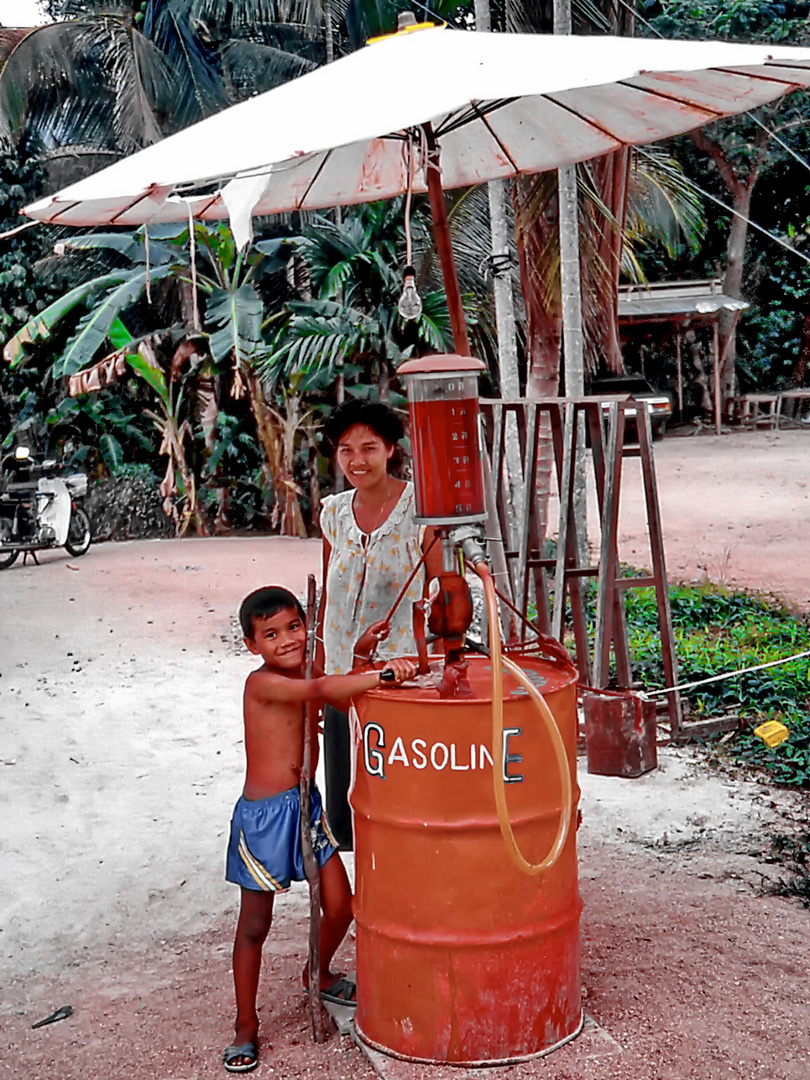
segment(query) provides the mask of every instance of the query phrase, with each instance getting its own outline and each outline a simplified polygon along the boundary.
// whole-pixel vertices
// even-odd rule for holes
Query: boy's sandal
[[[258,1054],[257,1043],[248,1042],[244,1044],[227,1046],[223,1054],[223,1066],[227,1071],[236,1073],[249,1072],[258,1066]],[[238,1058],[249,1058],[250,1060],[241,1064],[232,1064]]]
[[[356,998],[356,984],[348,978],[342,977],[328,988],[321,991],[320,996],[323,1001],[350,1007],[356,1007],[357,1003]]]

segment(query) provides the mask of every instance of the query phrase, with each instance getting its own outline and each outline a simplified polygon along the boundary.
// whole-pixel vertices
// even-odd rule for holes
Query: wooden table
[[[776,426],[780,426],[782,417],[797,423],[800,422],[800,414],[803,400],[810,401],[810,388],[784,390],[780,395],[779,414]],[[788,403],[790,411],[786,414],[785,407]]]
[[[752,426],[767,426],[773,429],[778,427],[781,401],[779,393],[752,393],[740,397],[738,405],[737,417],[741,424]]]

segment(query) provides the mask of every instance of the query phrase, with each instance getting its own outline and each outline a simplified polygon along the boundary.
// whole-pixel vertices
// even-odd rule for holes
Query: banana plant
[[[26,361],[25,347],[46,342],[59,324],[82,308],[86,309],[66,346],[52,363],[55,377],[71,376],[94,362],[111,341],[111,330],[119,318],[125,317],[146,297],[149,302],[162,281],[169,281],[177,297],[190,288],[202,295],[201,327],[185,326],[189,336],[208,337],[211,355],[216,363],[231,363],[235,388],[240,386],[244,369],[256,362],[262,350],[261,333],[262,301],[256,285],[265,271],[275,269],[283,262],[266,255],[257,246],[245,258],[236,253],[229,227],[221,224],[212,227],[195,222],[194,234],[197,256],[193,266],[189,256],[189,230],[187,226],[143,227],[131,236],[102,233],[71,236],[62,240],[55,248],[56,258],[69,258],[73,252],[90,251],[114,255],[129,265],[94,277],[69,291],[27,322],[6,344],[3,357],[14,367]],[[169,329],[169,325],[154,327],[154,316],[165,317],[171,303],[151,304],[150,332]]]
[[[151,349],[156,341],[170,337],[176,349],[182,344],[206,355],[208,363],[199,369],[200,378],[209,380],[197,412],[206,446],[213,446],[216,409],[211,407],[211,378],[227,384],[231,395],[238,398],[247,392],[257,430],[267,417],[261,405],[250,392],[258,383],[251,377],[266,349],[262,339],[264,305],[260,287],[266,277],[286,265],[286,241],[262,241],[244,253],[237,252],[230,229],[222,223],[212,226],[194,223],[195,260],[189,258],[189,228],[175,225],[136,231],[130,235],[101,233],[71,236],[62,240],[55,251],[56,260],[69,259],[78,252],[97,252],[100,258],[113,258],[127,265],[98,275],[68,291],[23,326],[5,346],[4,357],[13,367],[26,363],[38,347],[47,347],[61,328],[69,324],[74,331],[50,365],[54,377],[70,380],[75,392],[82,393],[105,386],[106,373],[122,358],[135,355],[142,341]],[[149,326],[143,334],[132,336],[126,327],[140,323]],[[258,434],[262,446],[274,445],[272,430]],[[178,308],[186,314],[181,326],[171,323]],[[187,487],[182,470],[173,471],[179,486]],[[195,322],[199,299],[199,327]]]
[[[69,380],[69,393],[73,398],[112,385],[123,376],[133,373],[151,389],[156,399],[156,407],[143,409],[143,415],[151,421],[160,439],[159,453],[167,459],[165,473],[159,488],[164,512],[173,522],[176,535],[183,537],[193,525],[199,536],[207,533],[206,524],[199,510],[196,477],[189,461],[189,449],[194,439],[186,391],[205,358],[187,347],[184,341],[170,354],[165,347],[172,341],[159,334],[145,335],[137,341],[119,318],[113,334],[119,347],[92,367],[72,375]]]
[[[158,399],[158,410],[145,410],[145,415],[152,420],[161,440],[159,452],[167,458],[166,471],[159,488],[163,501],[163,511],[174,521],[176,534],[184,536],[192,524],[196,526],[198,534],[205,535],[205,524],[198,512],[196,480],[188,460],[186,447],[192,436],[189,420],[182,417],[185,402],[182,383],[178,380],[173,383],[166,376],[158,360],[156,350],[150,342],[143,340],[136,354],[126,354],[126,361],[130,368],[153,389]],[[178,495],[181,506],[178,511]]]

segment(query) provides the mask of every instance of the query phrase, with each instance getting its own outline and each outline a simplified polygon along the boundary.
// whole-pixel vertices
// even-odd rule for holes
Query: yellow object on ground
[[[754,734],[763,740],[769,748],[773,748],[788,739],[789,735],[788,728],[783,724],[775,720],[771,720],[760,725],[754,729]]]

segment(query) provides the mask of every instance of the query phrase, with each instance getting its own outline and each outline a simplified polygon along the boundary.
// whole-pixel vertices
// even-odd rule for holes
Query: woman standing
[[[414,486],[397,475],[402,465],[404,427],[398,415],[386,405],[353,400],[337,408],[326,425],[325,436],[340,469],[352,488],[324,499],[321,517],[324,563],[320,637],[323,644],[323,664],[326,674],[347,673],[353,667],[355,643],[373,624],[385,619],[416,565],[433,540],[433,528],[415,524]],[[350,741],[347,715],[327,706],[324,727],[324,761],[326,777],[326,814],[339,847],[352,848],[351,816],[347,795],[350,778]],[[391,619],[387,637],[376,636],[379,659],[416,654],[411,605],[424,595],[426,583],[443,570],[440,545],[434,545]]]

